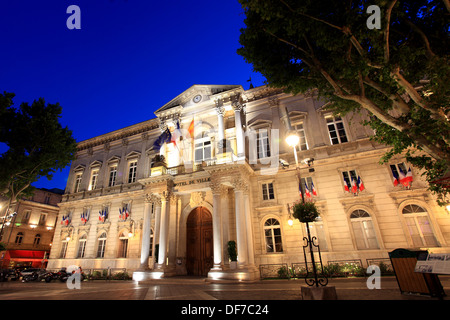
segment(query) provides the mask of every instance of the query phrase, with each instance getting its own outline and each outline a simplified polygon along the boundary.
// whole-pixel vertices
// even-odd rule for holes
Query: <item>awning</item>
[[[44,259],[45,251],[29,250],[8,250],[6,253],[4,258],[16,261],[41,261]]]

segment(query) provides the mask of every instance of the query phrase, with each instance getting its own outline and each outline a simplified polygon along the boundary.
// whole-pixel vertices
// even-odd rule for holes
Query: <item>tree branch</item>
[[[386,9],[385,15],[386,23],[384,31],[384,59],[385,63],[388,63],[390,58],[389,45],[389,39],[390,23],[391,13],[394,6],[397,1],[398,0],[394,0],[389,3]]]
[[[427,37],[423,31],[408,19],[405,19],[405,21],[413,30],[414,31],[419,34],[422,39],[423,40],[426,51],[427,58],[431,59],[431,58],[435,57],[435,54],[431,49],[429,41]]]

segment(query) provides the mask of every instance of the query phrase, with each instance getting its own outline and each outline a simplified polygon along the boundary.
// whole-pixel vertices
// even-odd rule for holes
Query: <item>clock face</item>
[[[200,95],[196,95],[193,99],[194,102],[196,103],[200,102],[200,101],[202,98],[202,96]]]

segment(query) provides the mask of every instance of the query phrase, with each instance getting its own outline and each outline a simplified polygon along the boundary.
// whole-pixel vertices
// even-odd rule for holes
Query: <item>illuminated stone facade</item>
[[[49,269],[79,264],[85,269],[126,268],[136,278],[194,274],[211,278],[251,280],[259,278],[260,265],[285,263],[290,265],[303,262],[303,238],[306,234],[305,226],[296,221],[290,226],[288,206],[299,199],[299,178],[307,186],[321,213],[320,220],[310,225],[311,231],[318,237],[324,263],[331,261],[360,260],[365,267],[374,259],[388,258],[388,252],[398,248],[426,248],[435,252],[447,252],[450,239],[450,219],[445,209],[438,207],[417,170],[411,167],[413,182],[407,187],[393,184],[393,175],[410,168],[403,158],[397,157],[387,164],[378,164],[387,148],[370,140],[371,130],[359,124],[364,115],[333,116],[313,94],[293,96],[265,86],[246,90],[239,86],[194,85],[155,112],[156,118],[78,143],[77,158],[72,165],[50,256]],[[293,150],[285,141],[289,130],[295,130],[301,139],[296,149],[298,171]],[[176,143],[164,143],[159,151],[153,147],[155,141],[168,128]],[[236,241],[238,260],[236,268],[229,260],[227,245],[230,240]],[[355,181],[359,178],[362,183],[355,194],[351,189],[352,177]],[[165,155],[166,166],[159,165],[154,155]],[[83,212],[88,219],[82,220]],[[350,186],[346,191],[346,180]]]

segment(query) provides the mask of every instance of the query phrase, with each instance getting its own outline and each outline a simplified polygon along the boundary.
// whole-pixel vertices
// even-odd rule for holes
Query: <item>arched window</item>
[[[426,209],[414,204],[410,204],[403,208],[402,213],[404,216],[408,230],[413,242],[413,245],[417,247],[421,247],[425,246],[430,247],[434,247],[439,246],[434,234]]]
[[[264,225],[265,240],[266,246],[266,251],[267,253],[278,252],[283,252],[283,250],[281,232],[280,224],[278,220],[273,218],[268,218],[270,219],[267,219]]]
[[[125,258],[127,257],[128,239],[127,235],[125,235],[122,231],[119,236],[119,243],[118,254],[118,258]]]
[[[353,231],[355,238],[357,249],[378,249],[379,247],[377,240],[376,235],[373,224],[372,219],[366,211],[358,209],[352,212],[350,216]]]
[[[40,243],[41,236],[40,234],[36,234],[34,239],[33,244],[34,246],[38,246]]]
[[[24,234],[22,232],[18,232],[15,239],[15,244],[20,244],[22,243]]]
[[[79,240],[78,250],[77,257],[80,258],[84,258],[85,254],[85,253],[87,238],[86,234],[85,234],[81,236]]]
[[[99,236],[98,240],[97,253],[97,258],[102,258],[104,257],[106,242],[107,236],[105,232],[104,232]]]

